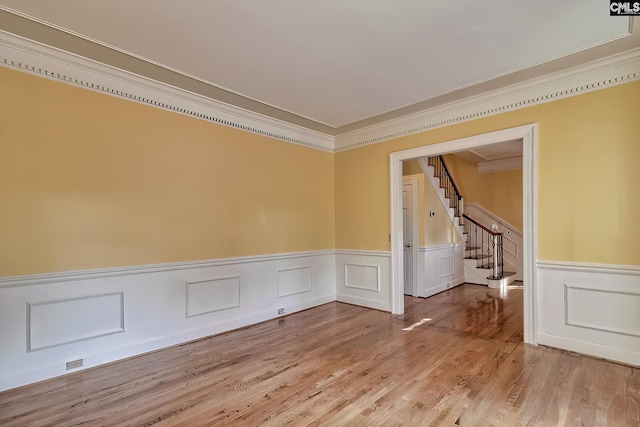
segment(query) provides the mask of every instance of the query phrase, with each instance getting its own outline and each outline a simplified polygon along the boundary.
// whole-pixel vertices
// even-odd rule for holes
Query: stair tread
[[[494,280],[494,281],[507,279],[511,277],[516,275],[516,273],[514,272],[503,272],[503,276],[500,278],[494,278],[490,276],[486,278],[489,280]]]

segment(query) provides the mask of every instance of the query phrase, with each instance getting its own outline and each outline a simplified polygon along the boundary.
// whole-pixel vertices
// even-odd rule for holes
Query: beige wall
[[[521,232],[523,231],[523,192],[522,169],[479,174],[476,164],[454,155],[445,155],[445,162],[455,181],[456,185],[463,196],[465,203],[477,203]]]
[[[0,268],[0,276],[180,261],[334,248],[334,185],[333,154],[291,144],[7,69],[0,68]]]
[[[538,123],[537,144],[537,259],[635,265],[640,264],[640,228],[630,226],[640,210],[638,191],[640,187],[640,121],[637,117],[640,106],[640,82],[633,82],[577,96],[476,120],[337,153],[335,159],[336,201],[336,245],[341,248],[357,248],[389,251],[389,153],[406,149],[532,123]],[[364,192],[359,190],[365,181],[370,191]]]

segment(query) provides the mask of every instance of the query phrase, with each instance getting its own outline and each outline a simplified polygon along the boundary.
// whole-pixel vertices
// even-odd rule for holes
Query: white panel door
[[[413,264],[414,256],[413,251],[417,248],[413,248],[413,201],[413,184],[408,182],[403,182],[403,237],[404,259],[404,294],[409,295],[414,295],[413,270]]]

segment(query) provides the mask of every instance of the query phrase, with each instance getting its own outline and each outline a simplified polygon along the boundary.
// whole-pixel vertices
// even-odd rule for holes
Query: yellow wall
[[[291,144],[7,69],[0,68],[0,268],[0,276],[286,252],[335,248],[333,154]]]
[[[424,225],[425,217],[425,204],[424,189],[425,183],[424,178],[424,174],[412,174],[404,175],[403,173],[403,178],[415,178],[417,183],[416,191],[418,196],[418,205],[416,211],[418,216],[417,220],[418,226],[418,230],[415,230],[415,232],[418,237],[418,246],[423,247],[425,246],[425,223]]]
[[[403,176],[412,175],[417,176],[424,183],[420,187],[420,204],[419,223],[420,227],[419,232],[419,245],[425,247],[458,242],[461,240],[452,223],[434,188],[425,176],[417,160],[414,159],[403,162]],[[430,210],[436,214],[432,217],[429,215]]]
[[[459,190],[463,196],[464,203],[477,203],[521,232],[523,231],[523,192],[522,169],[479,174],[476,164],[454,155],[445,155],[445,162]]]
[[[416,175],[424,175],[423,171],[420,165],[417,160],[418,159],[410,159],[412,160],[403,161],[403,176]]]
[[[425,206],[427,214],[425,217],[425,242],[427,247],[451,243],[461,242],[462,240],[454,228],[453,224],[439,198],[433,186],[429,182],[425,186]],[[428,215],[428,211],[432,211],[436,214],[432,217]]]
[[[538,123],[537,168],[537,231],[538,259],[640,265],[640,230],[632,225],[640,208],[640,120],[640,81],[338,153],[334,155],[191,118],[0,67],[0,89],[3,96],[0,106],[0,276],[333,248],[376,250],[389,250],[389,153],[396,151],[531,123]]]
[[[446,141],[531,123],[538,123],[537,158],[537,225],[538,259],[551,260],[635,265],[640,264],[640,228],[632,226],[640,209],[640,166],[640,119],[640,82],[634,82],[518,110],[337,153],[335,159],[336,201],[336,245],[341,248],[358,248],[376,250],[389,250],[389,153],[409,148]],[[365,182],[368,191],[361,191]]]

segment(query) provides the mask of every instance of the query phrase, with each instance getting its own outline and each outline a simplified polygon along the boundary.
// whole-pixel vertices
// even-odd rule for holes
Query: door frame
[[[418,278],[417,265],[418,235],[419,226],[418,197],[418,181],[417,177],[413,176],[414,177],[402,178],[402,185],[406,183],[410,184],[412,189],[411,192],[412,206],[411,211],[412,219],[411,223],[412,229],[411,243],[412,267],[411,275],[412,273],[412,296],[417,296],[417,282]],[[404,294],[404,276],[403,278],[403,296]],[[403,272],[404,270],[404,264],[403,266]]]
[[[523,249],[524,259],[523,274],[524,282],[523,305],[524,343],[538,344],[537,297],[537,287],[535,267],[535,260],[537,244],[536,221],[536,150],[537,124],[533,123],[521,126],[473,136],[390,153],[390,165],[391,261],[391,305],[393,314],[404,314],[404,292],[402,234],[402,161],[411,159],[462,151],[491,144],[521,139],[523,144],[523,230],[524,242]]]

